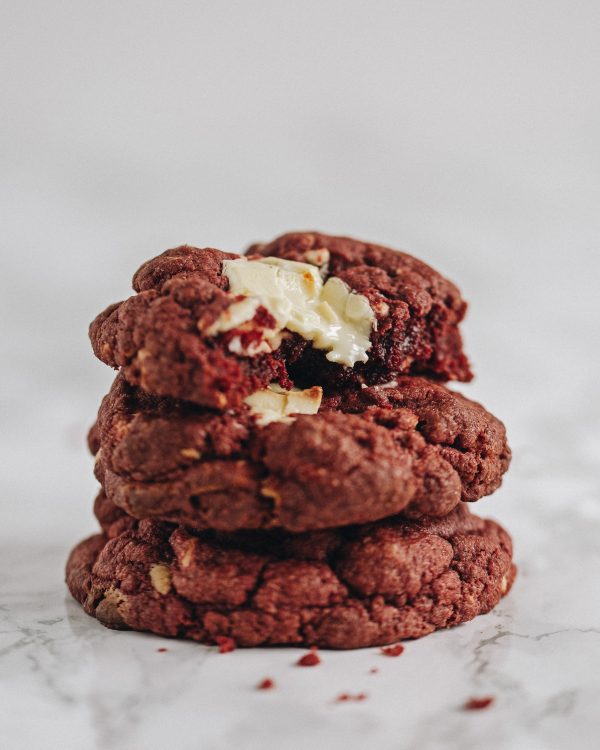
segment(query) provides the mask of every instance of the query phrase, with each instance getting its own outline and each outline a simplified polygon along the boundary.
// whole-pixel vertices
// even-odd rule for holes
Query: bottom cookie
[[[165,636],[188,638],[210,644],[228,636],[239,646],[286,645],[314,645],[327,648],[344,649],[381,645],[408,638],[419,638],[438,629],[450,627],[490,611],[510,589],[516,573],[509,534],[496,523],[478,518],[461,505],[444,518],[412,521],[396,518],[362,526],[293,535],[273,532],[229,534],[190,531],[180,526],[149,520],[137,522],[122,516],[105,524],[106,532],[82,541],[70,554],[66,570],[68,588],[88,613],[110,628],[150,631]]]

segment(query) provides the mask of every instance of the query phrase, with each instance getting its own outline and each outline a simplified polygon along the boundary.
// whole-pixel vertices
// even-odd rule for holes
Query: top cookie
[[[253,246],[248,256],[185,246],[169,250],[143,265],[134,276],[133,286],[137,294],[104,310],[90,325],[90,338],[97,357],[121,371],[127,380],[151,393],[182,399],[215,409],[238,407],[247,396],[275,381],[285,388],[320,384],[333,394],[341,386],[383,383],[402,373],[423,373],[441,380],[469,380],[471,375],[457,327],[467,308],[456,287],[425,264],[406,254],[345,238],[338,238],[312,233],[288,234],[269,245]]]

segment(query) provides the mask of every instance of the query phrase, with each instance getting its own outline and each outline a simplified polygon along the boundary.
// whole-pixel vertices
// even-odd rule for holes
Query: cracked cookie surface
[[[401,512],[409,517],[445,515],[461,501],[473,501],[496,490],[511,460],[503,424],[481,406],[433,381],[405,375],[392,384],[345,391],[324,399],[317,415],[297,415],[292,423],[272,423],[261,428],[247,407],[222,414],[168,399],[155,397],[129,385],[120,374],[100,407],[98,420],[90,435],[90,448],[97,456],[96,473],[110,499],[137,519],[152,517],[201,529],[281,528],[296,532],[372,521]]]
[[[230,534],[192,532],[182,527],[151,520],[138,522],[111,508],[103,496],[96,508],[105,532],[81,542],[70,554],[66,570],[68,587],[87,612],[108,627],[150,631],[165,636],[188,638],[210,644],[225,636],[240,646],[281,645],[311,645],[339,649],[383,645],[405,638],[418,638],[437,630],[459,624],[491,610],[509,590],[515,577],[510,536],[496,522],[480,519],[461,505],[444,518],[413,521],[391,519],[367,525],[295,535],[262,532]]]
[[[168,251],[143,265],[134,275],[133,286],[137,294],[124,301],[110,306],[96,317],[90,326],[89,334],[94,352],[99,359],[120,371],[131,384],[138,385],[155,394],[185,399],[208,407],[221,409],[241,404],[244,397],[274,381],[289,385],[283,360],[285,345],[276,352],[249,357],[236,356],[228,348],[230,334],[216,337],[206,335],[202,332],[238,299],[226,291],[227,279],[222,273],[222,262],[239,256],[210,248],[202,249],[183,246]],[[263,307],[256,311],[253,323],[257,328],[274,326],[274,321]],[[244,334],[252,338],[253,331],[249,330]]]
[[[267,352],[258,344],[265,331],[274,331],[276,321],[265,307],[259,305],[252,319],[217,335],[208,335],[217,320],[241,300],[229,292],[229,281],[223,271],[223,262],[240,256],[214,249],[183,246],[168,251],[144,264],[134,275],[133,286],[137,294],[104,310],[90,325],[90,338],[96,356],[108,365],[121,370],[128,381],[154,394],[187,400],[211,408],[225,409],[239,406],[247,395],[276,381],[288,389],[294,381],[302,385],[325,385],[330,391],[354,383],[382,383],[401,373],[422,373],[441,380],[469,380],[471,375],[458,328],[467,308],[456,287],[424,263],[407,254],[345,238],[330,237],[314,233],[303,233],[282,237],[270,245],[256,247],[256,258],[274,257],[300,262],[323,261],[324,278],[338,277],[353,291],[367,298],[376,317],[367,362],[359,362],[351,367],[327,361],[326,356],[299,335],[284,330],[279,347]]]

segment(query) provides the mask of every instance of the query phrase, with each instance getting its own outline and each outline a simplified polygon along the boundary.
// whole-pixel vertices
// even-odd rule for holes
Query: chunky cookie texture
[[[271,272],[281,261],[308,264],[305,274],[289,274],[306,285],[308,314],[284,308],[284,299],[270,305],[268,293],[251,297],[231,292],[232,264],[239,256],[213,249],[201,249],[185,246],[170,250],[144,264],[134,276],[133,286],[137,294],[104,310],[90,325],[90,336],[95,354],[106,364],[121,370],[127,381],[154,394],[187,400],[206,407],[223,409],[239,407],[245,397],[275,381],[288,389],[294,381],[301,386],[324,385],[332,392],[346,384],[386,382],[400,373],[421,373],[443,380],[472,378],[457,328],[467,308],[456,287],[425,264],[404,253],[348,239],[305,233],[285,236],[270,245],[254,247],[245,268],[269,259]],[[351,340],[332,343],[338,328]],[[308,293],[323,281],[323,298]],[[300,333],[315,337],[312,343]]]
[[[126,529],[106,524],[107,533],[89,538],[74,549],[67,563],[67,583],[72,594],[87,612],[108,627],[151,631],[164,636],[183,637],[210,644],[227,636],[239,646],[282,645],[310,645],[338,649],[383,645],[405,638],[414,638],[464,622],[492,609],[510,588],[515,576],[510,537],[498,524],[477,518],[461,505],[443,519],[411,521],[391,519],[376,524],[296,535],[271,533],[235,534],[195,533],[173,525],[151,520],[138,522],[125,518]]]
[[[503,475],[510,465],[511,455],[503,423],[478,403],[437,383],[421,377],[401,376],[390,383],[358,390],[347,389],[327,399],[326,408],[333,408],[349,414],[357,413],[369,416],[383,409],[394,413],[398,410],[408,410],[416,421],[415,429],[429,445],[435,446],[440,456],[449,463],[461,478],[463,501],[475,501],[484,496],[491,494],[500,486]]]
[[[290,372],[302,382],[306,380],[336,387],[342,382],[380,383],[388,381],[400,374],[423,374],[443,380],[470,381],[472,375],[463,347],[458,325],[463,318],[467,307],[456,286],[423,262],[406,253],[350,238],[330,236],[316,232],[287,233],[268,244],[255,244],[248,249],[248,253],[303,262],[320,262],[326,264],[327,273],[342,280],[358,293],[366,297],[377,314],[377,330],[372,333],[368,361],[342,370],[323,360],[314,350],[306,349],[302,358],[293,364]]]
[[[226,531],[279,527],[296,532],[372,521],[401,512],[410,517],[445,515],[461,501],[473,501],[497,489],[511,457],[502,423],[479,405],[425,378],[404,376],[392,385],[366,387],[324,398],[318,415],[298,415],[290,422],[260,425],[247,407],[221,414],[182,402],[152,396],[130,385],[120,374],[100,407],[97,423],[90,433],[90,448],[96,455],[96,473],[110,499],[137,519],[152,517],[201,529],[210,528]]]
[[[92,322],[89,333],[95,355],[109,366],[120,369],[128,381],[158,395],[166,395],[189,400],[209,407],[221,409],[239,405],[244,397],[274,381],[289,385],[283,360],[285,346],[275,353],[240,356],[233,353],[228,346],[236,336],[249,346],[260,337],[263,330],[274,328],[275,322],[266,310],[258,306],[251,321],[246,321],[240,330],[232,329],[216,337],[206,333],[215,322],[241,300],[226,291],[227,280],[222,274],[222,261],[239,257],[213,249],[201,249],[184,246],[170,250],[143,265],[133,277],[133,286],[137,294],[122,302],[109,307]]]

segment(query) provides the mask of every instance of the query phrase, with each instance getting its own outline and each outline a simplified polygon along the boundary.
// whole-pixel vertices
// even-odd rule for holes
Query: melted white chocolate
[[[258,305],[264,306],[276,321],[277,331],[265,329],[265,341],[278,342],[278,337],[273,335],[285,328],[312,342],[315,348],[327,351],[327,360],[352,367],[357,362],[367,362],[370,346],[370,333],[376,326],[376,317],[366,297],[352,291],[341,279],[332,276],[324,283],[318,269],[313,265],[276,258],[247,259],[243,258],[223,261],[223,272],[229,281],[229,292],[247,298],[232,305],[233,312],[225,311],[207,331],[211,336],[229,330],[252,319]]]

